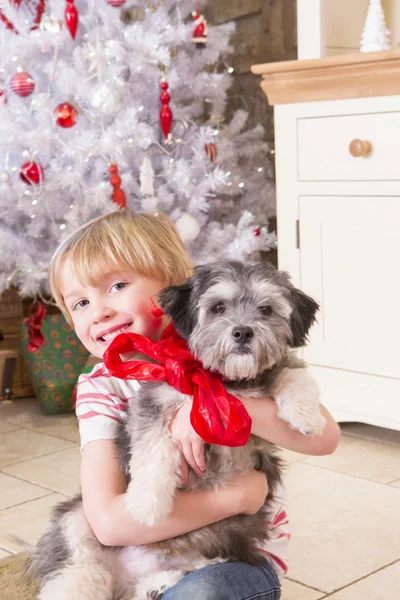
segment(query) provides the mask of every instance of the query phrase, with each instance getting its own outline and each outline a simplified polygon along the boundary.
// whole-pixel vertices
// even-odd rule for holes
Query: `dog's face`
[[[178,333],[186,339],[193,354],[206,368],[220,373],[229,380],[253,379],[260,373],[272,367],[282,359],[290,348],[299,347],[305,344],[309,329],[314,321],[318,305],[315,301],[293,286],[287,273],[278,271],[267,263],[248,265],[233,261],[197,267],[191,278],[181,286],[172,286],[160,292],[160,301],[164,312],[170,316]]]

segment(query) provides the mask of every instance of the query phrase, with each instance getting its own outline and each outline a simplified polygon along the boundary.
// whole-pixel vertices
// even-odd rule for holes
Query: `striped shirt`
[[[130,399],[134,398],[140,389],[140,384],[136,381],[119,379],[111,376],[103,362],[95,366],[90,374],[82,374],[79,379],[76,403],[76,413],[78,418],[81,442],[81,449],[90,441],[106,439],[116,439],[118,423],[126,419],[126,410]],[[275,492],[269,512],[269,522],[270,538],[260,549],[273,565],[279,577],[283,577],[286,573],[288,568],[288,546],[290,538],[290,531],[288,518],[284,506],[284,489],[282,485]]]

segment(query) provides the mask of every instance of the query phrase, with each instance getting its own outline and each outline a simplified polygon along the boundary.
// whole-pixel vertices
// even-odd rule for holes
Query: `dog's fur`
[[[160,295],[161,306],[183,338],[187,339],[191,351],[207,369],[222,374],[231,393],[247,397],[275,396],[279,416],[304,433],[322,433],[324,419],[320,413],[318,388],[301,361],[291,356],[291,349],[303,346],[318,307],[317,303],[292,285],[288,276],[265,263],[249,266],[233,261],[196,268],[193,276],[183,285],[166,288]],[[263,559],[258,547],[268,539],[268,513],[270,501],[281,476],[281,463],[273,446],[252,435],[246,447],[206,446],[207,471],[199,480],[192,471],[186,490],[220,489],[241,473],[254,468],[263,471],[267,476],[269,491],[264,508],[255,515],[237,515],[171,540],[142,547],[116,548],[102,546],[95,537],[83,513],[81,495],[61,504],[55,510],[50,526],[31,555],[30,570],[41,578],[40,600],[59,600],[93,598],[97,600],[144,600],[148,597],[157,598],[185,574],[197,568],[227,560],[256,563]],[[134,519],[149,525],[162,521],[172,510],[175,492],[179,485],[180,455],[170,436],[168,425],[179,404],[192,400],[165,384],[145,383],[138,397],[129,406],[126,422],[122,424],[117,442],[121,455],[121,463],[130,482],[126,496],[127,506]]]

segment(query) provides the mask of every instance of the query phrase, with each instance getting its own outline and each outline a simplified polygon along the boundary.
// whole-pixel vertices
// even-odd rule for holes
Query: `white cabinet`
[[[289,270],[296,284],[320,302],[321,308],[317,324],[313,327],[304,356],[320,383],[323,400],[338,421],[359,421],[400,430],[400,117],[400,96],[280,105],[275,109],[277,179],[278,253],[280,268]],[[371,152],[365,156],[353,157],[349,151],[349,144],[355,135],[371,144]]]
[[[353,98],[358,89],[352,87],[350,100],[343,89],[333,86],[342,99],[317,101],[289,102],[284,80],[289,68],[287,62],[279,85],[285,103],[275,105],[278,248],[279,267],[290,272],[295,283],[321,303],[321,308],[317,324],[312,328],[309,345],[304,351],[304,357],[320,383],[323,401],[338,421],[358,421],[400,430],[400,80],[398,95]],[[356,157],[349,152],[350,143],[357,138],[366,143],[364,155]],[[276,86],[277,76],[276,65],[272,66],[271,83]],[[297,64],[295,75],[305,77],[301,65]],[[268,65],[263,65],[267,74],[264,84],[268,91]]]

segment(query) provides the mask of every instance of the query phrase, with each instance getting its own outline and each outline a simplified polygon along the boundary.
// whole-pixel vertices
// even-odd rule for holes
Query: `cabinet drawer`
[[[297,151],[298,181],[341,181],[400,180],[400,111],[393,112],[361,114],[297,119],[298,137]],[[358,142],[352,152],[363,152],[362,156],[354,157],[350,151],[350,145],[355,139],[363,142],[362,147]],[[365,142],[369,143],[371,148],[368,153]]]

